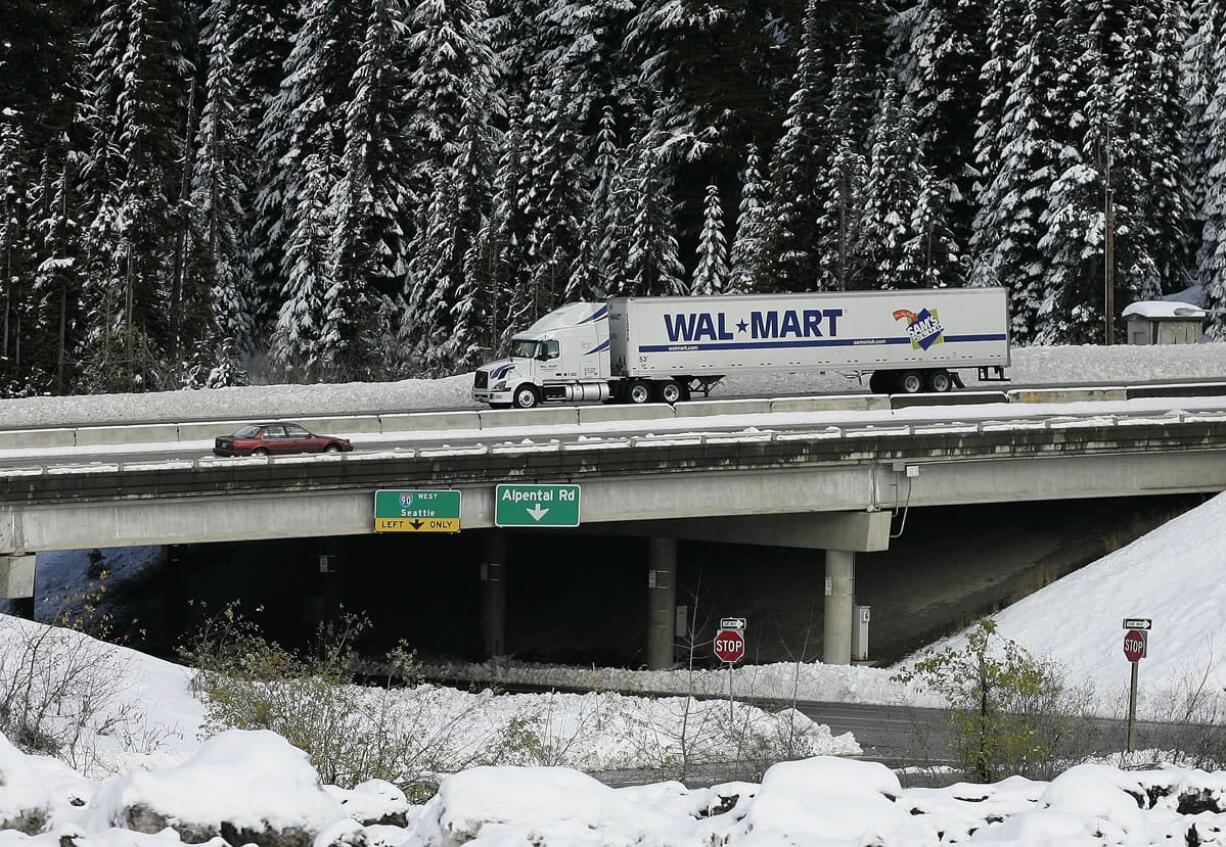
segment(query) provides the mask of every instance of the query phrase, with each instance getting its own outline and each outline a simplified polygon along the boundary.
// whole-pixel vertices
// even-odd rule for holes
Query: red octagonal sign
[[[1132,629],[1127,632],[1124,641],[1123,648],[1126,658],[1131,662],[1137,662],[1146,656],[1147,640],[1147,633],[1140,630]]]
[[[745,651],[745,640],[743,635],[740,631],[732,629],[722,629],[717,633],[714,643],[714,655],[721,661],[727,663],[736,663],[744,657]]]

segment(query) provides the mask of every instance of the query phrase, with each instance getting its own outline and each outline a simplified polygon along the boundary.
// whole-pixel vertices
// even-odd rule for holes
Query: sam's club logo
[[[943,329],[936,310],[923,309],[918,314],[908,310],[898,310],[893,313],[893,317],[897,321],[901,320],[906,322],[906,330],[914,349],[928,350],[932,345],[943,342]]]
[[[399,494],[399,499],[401,507],[406,508],[411,507],[413,503],[413,494],[410,492],[403,492]]]

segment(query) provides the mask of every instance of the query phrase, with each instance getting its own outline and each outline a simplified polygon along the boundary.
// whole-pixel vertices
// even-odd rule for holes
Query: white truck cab
[[[608,326],[608,307],[605,303],[570,303],[544,316],[526,330],[513,337],[508,358],[484,364],[476,373],[472,397],[496,408],[514,406],[521,408],[533,408],[546,400],[567,402],[604,401],[610,398],[610,364]]]

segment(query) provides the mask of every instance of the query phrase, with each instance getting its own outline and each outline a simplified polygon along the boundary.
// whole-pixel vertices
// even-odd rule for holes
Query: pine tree
[[[1201,198],[1200,217],[1204,220],[1196,262],[1197,280],[1204,288],[1205,305],[1209,313],[1208,334],[1218,341],[1226,341],[1226,39],[1218,38],[1213,42],[1211,64],[1203,67],[1203,78],[1214,81],[1206,85],[1205,100],[1198,124],[1200,145],[1198,152],[1199,173],[1203,173],[1203,183],[1199,193]],[[1202,39],[1210,39],[1226,30],[1226,15],[1219,9],[1202,9],[1200,23]]]
[[[678,246],[674,224],[671,194],[666,170],[659,154],[654,148],[650,134],[644,134],[633,146],[634,175],[629,193],[635,200],[629,231],[629,245],[626,287],[621,293],[626,296],[666,296],[686,293],[682,278],[684,268],[678,257]]]
[[[330,248],[335,221],[332,205],[332,179],[335,167],[327,158],[326,145],[315,142],[313,147],[326,151],[309,154],[303,162],[303,188],[295,194],[298,205],[293,211],[295,226],[287,243],[285,258],[288,268],[282,303],[269,352],[271,361],[286,376],[305,382],[317,380],[323,368],[321,357],[321,338],[326,318],[324,302],[331,285],[332,266]]]
[[[707,296],[724,293],[727,289],[729,273],[722,206],[717,185],[708,185],[704,210],[703,226],[698,247],[698,260],[690,291],[692,295]]]
[[[408,129],[417,153],[417,166],[442,166],[454,159],[467,91],[475,91],[489,97],[489,106],[501,112],[494,95],[495,61],[486,29],[487,12],[484,0],[423,0],[414,4],[407,44],[410,73],[408,101],[416,106]]]
[[[747,149],[745,166],[741,174],[741,192],[736,221],[736,232],[730,255],[730,273],[728,289],[730,293],[747,293],[755,289],[763,262],[764,237],[767,229],[766,217],[768,206],[767,187],[762,174],[757,145],[750,144]]]
[[[914,65],[906,90],[921,133],[921,145],[926,152],[934,182],[948,185],[951,202],[952,225],[957,242],[965,244],[970,235],[974,173],[967,165],[972,161],[975,147],[976,116],[980,109],[984,92],[984,78],[979,71],[989,59],[988,31],[989,10],[1009,5],[1009,0],[991,3],[980,0],[922,0],[915,11],[916,21],[907,56]]]
[[[1049,106],[1049,97],[1056,84],[1059,57],[1056,38],[1059,10],[1054,0],[1027,0],[1016,56],[1010,66],[1013,82],[1000,119],[991,180],[979,186],[974,236],[972,240],[973,262],[970,276],[973,285],[1009,287],[1011,303],[1011,337],[1022,344],[1035,338],[1039,310],[1048,297],[1045,255],[1039,244],[1044,233],[1040,223],[1048,208],[1050,189],[1060,171],[1061,147],[1061,114]]]
[[[377,300],[380,291],[393,289],[407,271],[401,212],[407,203],[405,187],[401,183],[407,158],[402,148],[402,129],[399,112],[404,93],[394,45],[406,30],[400,0],[371,0],[369,17],[353,81],[353,93],[346,112],[342,176],[332,192],[337,224],[330,251],[333,263],[331,282],[324,299],[325,323],[321,335],[320,362],[332,378],[351,380],[366,375],[375,352]]]
[[[821,199],[817,192],[818,183],[829,154],[822,118],[828,85],[821,48],[821,9],[817,0],[807,0],[804,32],[782,137],[776,146],[771,164],[771,200],[764,252],[763,280],[769,280],[769,288],[782,291],[801,291],[810,289],[816,284],[817,268],[813,234],[820,212]]]
[[[566,291],[567,301],[583,301],[602,298],[612,289],[611,278],[620,273],[615,263],[618,235],[618,199],[615,192],[621,166],[621,152],[618,146],[615,115],[612,106],[605,106],[595,140],[594,182],[576,270]]]
[[[865,68],[862,43],[856,38],[851,40],[835,74],[826,121],[827,131],[833,145],[830,159],[820,178],[821,214],[816,223],[820,289],[845,290],[856,287],[862,274],[864,249],[861,230],[867,164],[864,147],[872,112],[871,81]]]
[[[236,90],[236,71],[232,61],[234,38],[230,21],[220,9],[214,21],[215,31],[208,64],[205,105],[201,117],[192,201],[205,257],[204,277],[210,314],[207,341],[213,358],[209,369],[218,373],[205,381],[215,385],[224,378],[237,378],[240,371],[234,358],[254,351],[257,345],[255,323],[243,295],[251,289],[252,268],[247,226],[251,219],[244,204],[249,193],[243,178],[250,168],[241,127],[240,91]]]
[[[925,288],[938,288],[956,285],[962,276],[962,256],[950,223],[949,198],[957,194],[949,183],[938,179],[921,161],[918,173],[919,192],[910,222],[911,239],[905,243],[903,250],[902,277],[915,280],[915,286]]]
[[[21,341],[23,330],[23,317],[29,310],[30,282],[31,270],[28,266],[32,250],[26,226],[29,213],[27,205],[30,178],[24,132],[15,110],[5,108],[0,114],[0,281],[3,285],[3,343],[0,349],[0,361],[3,365],[0,375],[8,385],[0,384],[0,391],[11,392],[25,380],[21,358]]]
[[[911,220],[919,198],[921,174],[917,137],[913,117],[901,99],[893,80],[886,79],[877,116],[870,139],[871,152],[866,183],[862,230],[866,252],[865,287],[886,289],[917,287],[920,283],[919,276],[906,260],[906,246],[913,236]]]

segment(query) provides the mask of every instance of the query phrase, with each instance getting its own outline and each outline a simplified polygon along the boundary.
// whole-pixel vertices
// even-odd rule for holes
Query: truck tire
[[[644,380],[634,380],[626,387],[624,396],[625,402],[634,405],[641,405],[650,402],[652,398],[652,392],[650,383]]]
[[[869,382],[869,389],[872,394],[890,394],[894,381],[894,374],[887,371],[875,371],[870,375]]]
[[[685,399],[685,387],[679,382],[675,380],[668,380],[658,384],[657,389],[657,399],[661,402],[672,405]]]
[[[938,369],[929,371],[926,379],[928,390],[935,393],[945,393],[950,391],[953,386],[953,381],[951,375],[948,371]]]
[[[906,371],[899,375],[898,380],[898,392],[905,394],[914,394],[921,393],[925,386],[925,382],[923,374],[917,371]]]
[[[528,384],[523,384],[515,389],[513,404],[516,408],[525,409],[534,408],[540,404],[540,394],[538,390],[534,385]]]

